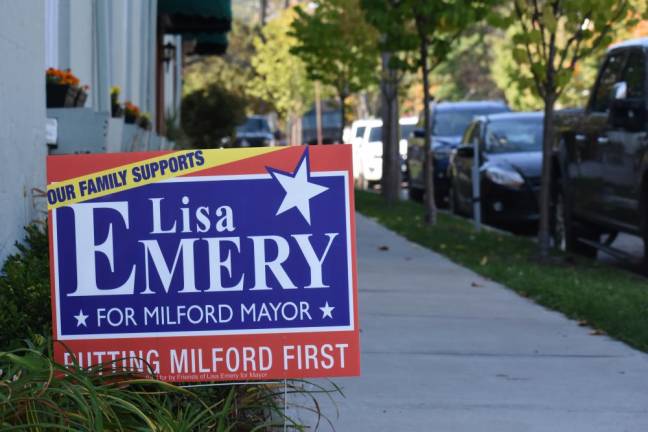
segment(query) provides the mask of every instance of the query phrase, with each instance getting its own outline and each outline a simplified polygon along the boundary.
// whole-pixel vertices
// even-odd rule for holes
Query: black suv
[[[610,48],[603,62],[586,108],[558,112],[554,168],[558,173],[555,195],[555,237],[569,250],[591,256],[595,255],[598,249],[613,251],[609,246],[619,231],[640,236],[644,239],[645,251],[642,266],[648,272],[648,73],[648,38],[625,41]],[[608,237],[604,243],[600,240],[606,233]]]
[[[276,145],[277,134],[272,131],[269,121],[265,116],[258,115],[254,115],[247,118],[244,124],[241,125],[236,128],[236,135],[233,147],[267,147]]]
[[[447,174],[450,154],[459,144],[466,128],[475,116],[510,111],[503,101],[466,101],[464,102],[449,102],[433,103],[430,110],[431,144],[433,156],[434,187],[436,204],[442,206],[446,204],[449,186],[449,180]],[[423,115],[420,115],[417,127],[408,139],[407,160],[407,170],[409,174],[409,195],[412,200],[421,201],[425,192],[423,169],[425,159],[424,144],[425,132],[423,128]]]

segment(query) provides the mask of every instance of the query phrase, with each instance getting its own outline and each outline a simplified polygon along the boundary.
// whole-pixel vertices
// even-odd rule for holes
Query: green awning
[[[232,11],[231,0],[159,0],[158,7],[158,14],[164,33],[182,34],[191,33],[197,34],[208,33],[225,33],[231,30]]]
[[[226,52],[228,45],[228,39],[226,33],[217,33],[215,34],[203,34],[195,35],[196,45],[193,53],[199,55],[222,55]]]

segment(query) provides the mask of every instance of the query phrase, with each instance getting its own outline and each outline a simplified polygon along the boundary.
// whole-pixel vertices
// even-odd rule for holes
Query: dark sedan
[[[466,128],[475,116],[510,111],[505,103],[500,101],[465,101],[463,102],[445,102],[435,103],[431,106],[430,121],[432,131],[431,142],[433,157],[434,187],[436,204],[440,206],[445,205],[449,184],[447,172],[450,153],[457,147]],[[425,157],[423,120],[424,116],[420,116],[417,128],[408,140],[407,161],[409,176],[409,194],[411,199],[421,201],[425,191],[423,171]]]
[[[471,215],[473,211],[472,175],[474,150],[473,144],[477,139],[479,146],[479,164],[482,214],[485,221],[496,224],[522,224],[537,221],[539,216],[538,199],[539,194],[542,160],[543,113],[506,113],[478,117],[469,125],[459,146],[451,158],[449,169],[450,185],[449,199],[451,208],[458,214]]]

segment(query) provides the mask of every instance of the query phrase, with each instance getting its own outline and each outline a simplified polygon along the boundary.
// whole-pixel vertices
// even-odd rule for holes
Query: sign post
[[[288,147],[116,154],[53,156],[48,158],[48,190],[53,330],[57,362],[84,367],[105,363],[116,369],[146,372],[149,365],[160,380],[177,382],[249,381],[360,375],[355,230],[351,147],[342,145],[310,148]]]

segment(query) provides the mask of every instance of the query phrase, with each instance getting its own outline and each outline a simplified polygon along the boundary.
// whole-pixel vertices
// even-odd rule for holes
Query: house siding
[[[0,68],[0,188],[0,263],[13,251],[15,242],[24,238],[23,227],[31,221],[44,217],[45,202],[35,189],[43,189],[45,185],[45,164],[47,149],[45,142],[45,90],[44,81],[45,59],[45,39],[44,34],[45,6],[42,0],[3,1],[3,9],[0,15],[0,58],[4,60]]]

